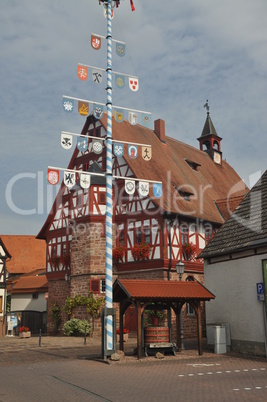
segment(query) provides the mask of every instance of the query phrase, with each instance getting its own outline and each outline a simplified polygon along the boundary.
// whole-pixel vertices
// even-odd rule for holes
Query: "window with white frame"
[[[105,279],[101,279],[100,282],[100,293],[105,293],[106,287],[106,283]]]

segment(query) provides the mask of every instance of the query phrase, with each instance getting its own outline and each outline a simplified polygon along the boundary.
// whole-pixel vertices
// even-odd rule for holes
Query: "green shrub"
[[[82,320],[73,318],[65,323],[63,327],[63,331],[65,335],[70,336],[75,336],[84,335],[86,328],[86,335],[88,335],[90,334],[91,326],[87,320]]]

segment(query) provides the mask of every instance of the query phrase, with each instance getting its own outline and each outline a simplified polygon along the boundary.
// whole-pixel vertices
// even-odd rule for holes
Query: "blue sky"
[[[256,178],[266,170],[267,120],[267,23],[267,0],[189,0],[171,0],[162,2],[151,0],[133,0],[136,10],[132,13],[128,0],[122,0],[120,7],[116,9],[113,21],[113,38],[126,42],[127,49],[125,58],[113,57],[113,70],[137,75],[141,83],[138,93],[113,88],[113,104],[150,111],[154,120],[160,118],[165,120],[166,134],[196,147],[206,118],[205,101],[209,100],[210,114],[218,134],[223,138],[222,144],[223,158],[230,163],[250,187]],[[106,21],[97,0],[2,0],[0,4],[0,37],[1,57],[0,70],[1,98],[0,103],[1,171],[0,234],[37,234],[43,225],[56,192],[46,182],[47,165],[66,167],[73,152],[61,149],[60,140],[60,130],[81,132],[85,119],[77,114],[66,115],[62,107],[62,94],[106,103],[105,81],[99,86],[90,81],[82,82],[77,77],[77,62],[106,68],[106,49],[105,42],[101,51],[94,51],[90,44],[91,32],[106,35]]]

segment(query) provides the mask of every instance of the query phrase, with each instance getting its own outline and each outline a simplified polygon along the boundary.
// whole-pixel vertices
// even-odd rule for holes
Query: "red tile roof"
[[[18,279],[14,285],[12,290],[11,291],[12,294],[25,293],[46,292],[48,289],[48,283],[46,275],[41,275],[43,276],[22,276]]]
[[[237,197],[233,197],[229,199],[221,199],[216,201],[216,205],[219,211],[223,217],[225,221],[227,221],[238,206],[240,204],[244,197],[243,196],[239,196]]]
[[[35,239],[35,236],[21,235],[2,235],[0,236],[11,256],[11,260],[7,262],[7,271],[11,274],[22,274],[30,272],[38,268],[46,268],[46,245],[45,241]]]
[[[121,301],[122,295],[127,296],[132,299],[151,299],[151,298],[160,300],[169,299],[167,300],[187,299],[210,300],[216,297],[198,282],[192,281],[175,281],[153,280],[139,280],[117,279],[114,285],[114,301],[116,302]]]
[[[45,273],[45,269],[43,268],[34,271],[30,273],[25,274],[21,276],[8,279],[7,284],[8,291],[12,293],[12,294],[25,293],[46,292],[48,289],[48,281]]]
[[[152,157],[150,161],[145,161],[141,156],[136,159],[131,159],[128,155],[127,151],[124,152],[124,158],[137,178],[162,181],[163,185],[163,197],[159,198],[154,197],[150,190],[150,195],[156,204],[164,211],[199,218],[213,222],[223,223],[224,221],[215,204],[216,200],[224,198],[228,195],[230,190],[235,189],[231,197],[242,196],[246,195],[246,185],[231,166],[224,159],[220,165],[215,164],[207,153],[182,142],[167,136],[165,138],[166,142],[164,143],[160,140],[153,130],[144,127],[140,125],[132,125],[126,120],[121,123],[117,123],[113,118],[113,139],[138,143],[150,144],[152,148]],[[178,193],[177,188],[185,192],[193,193],[188,202]],[[198,164],[197,170],[192,169],[185,160]],[[106,116],[101,120],[106,129]]]

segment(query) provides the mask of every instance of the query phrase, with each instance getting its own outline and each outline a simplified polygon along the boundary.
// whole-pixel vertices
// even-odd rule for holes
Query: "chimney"
[[[159,119],[154,121],[154,130],[156,134],[161,141],[165,143],[165,121],[161,119]]]

